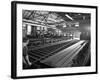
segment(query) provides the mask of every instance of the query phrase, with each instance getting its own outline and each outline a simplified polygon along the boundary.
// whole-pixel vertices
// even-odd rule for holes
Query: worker
[[[23,41],[23,65],[24,63],[23,67],[26,68],[30,67],[32,64],[29,60],[28,49],[27,44],[28,46],[29,40],[26,38],[24,38]]]

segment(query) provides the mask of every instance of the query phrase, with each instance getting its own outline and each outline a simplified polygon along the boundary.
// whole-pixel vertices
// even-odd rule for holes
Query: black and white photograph
[[[97,71],[97,67],[96,69],[97,61],[96,63],[97,58],[96,45],[96,30],[97,24],[96,26],[97,16],[96,11],[97,7],[95,6],[90,6],[72,5],[54,4],[38,3],[34,3],[28,2],[30,3],[18,2],[13,2],[12,14],[14,15],[12,22],[14,23],[12,24],[13,30],[13,41],[15,45],[13,45],[13,50],[12,57],[14,65],[12,65],[13,67],[12,72],[15,75],[11,75],[15,78],[18,77],[33,77],[55,75],[63,75],[83,74],[96,73]]]
[[[91,21],[91,14],[84,13],[80,13],[62,12],[52,12],[48,11],[30,10],[23,10],[23,14],[22,12],[23,17],[22,21],[23,37],[23,69],[33,69],[44,68],[48,68],[67,67],[91,66],[91,61],[90,59],[91,55],[90,48],[91,50],[90,44],[91,46],[91,38],[90,40],[91,34],[91,25],[90,27]]]

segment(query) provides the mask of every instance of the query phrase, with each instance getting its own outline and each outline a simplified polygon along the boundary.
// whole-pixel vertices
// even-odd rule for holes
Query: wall
[[[0,55],[1,53],[0,58],[0,80],[11,80],[10,76],[11,66],[10,67],[11,63],[11,13],[10,11],[11,7],[10,2],[11,4],[11,0],[0,0],[0,11],[1,9],[0,14],[0,38],[1,36],[0,41]],[[83,75],[67,76],[59,77],[43,78],[39,79],[41,78],[31,79],[24,79],[27,80],[42,80],[40,79],[45,80],[100,80],[100,69],[99,70],[99,74]],[[100,10],[100,7],[100,0],[32,0],[30,1],[39,2],[44,2],[55,3],[70,4],[77,4],[81,5],[79,4],[86,5],[98,5],[99,7]],[[98,16],[98,17],[100,21],[100,16]],[[100,41],[100,37],[98,38],[99,40],[97,41]],[[98,56],[99,57],[100,57],[100,55],[99,53]],[[100,63],[99,61],[99,67],[100,67]],[[100,11],[99,11],[99,13],[100,15]],[[100,25],[98,22],[99,26],[100,26]],[[99,27],[98,31],[100,29]],[[100,43],[100,42],[98,43],[99,45]],[[100,48],[99,51],[98,54],[100,51]],[[100,62],[100,60],[100,58],[97,59],[99,59]],[[27,0],[23,0],[25,1]],[[100,45],[98,46],[100,47]],[[100,32],[99,33],[100,35]]]
[[[79,21],[79,27],[80,25],[79,30],[83,32],[85,31],[88,32],[91,31],[88,29],[92,27],[91,26],[90,23],[91,25],[90,20],[81,20],[83,21]]]

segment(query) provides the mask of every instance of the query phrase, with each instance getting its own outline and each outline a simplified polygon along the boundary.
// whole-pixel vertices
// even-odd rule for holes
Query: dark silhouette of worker
[[[26,38],[24,38],[23,41],[23,67],[26,68],[30,67],[32,64],[29,60],[28,49],[27,44],[28,46],[29,40]]]

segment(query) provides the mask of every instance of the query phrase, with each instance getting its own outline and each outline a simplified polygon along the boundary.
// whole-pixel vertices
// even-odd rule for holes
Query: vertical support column
[[[36,29],[37,31],[36,26],[32,26],[32,32],[31,33],[33,37],[36,37]]]
[[[22,27],[23,31],[22,29],[23,33],[22,34],[23,36],[24,39],[27,35],[27,24],[23,24]]]

